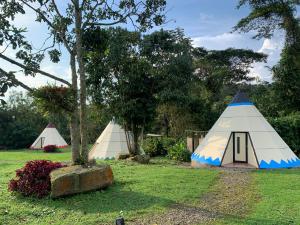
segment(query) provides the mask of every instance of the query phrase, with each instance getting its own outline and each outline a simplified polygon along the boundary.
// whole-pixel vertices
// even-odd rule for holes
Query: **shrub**
[[[46,147],[45,145],[43,149],[45,153],[50,153],[57,152],[57,148],[56,145],[47,145]]]
[[[174,145],[176,144],[176,140],[175,138],[165,137],[162,137],[158,138],[148,138],[144,140],[143,146],[142,146],[146,154],[150,155],[151,157],[160,156],[166,156],[168,152],[168,148],[169,149]]]
[[[152,156],[150,157],[159,156],[165,156],[167,153],[166,149],[164,148],[163,143],[161,139],[162,138],[154,138],[150,137],[150,138],[145,139],[142,146],[146,154]]]
[[[186,145],[184,141],[180,141],[168,149],[168,158],[179,161],[185,162],[189,162],[191,159],[191,154],[187,149]]]
[[[8,189],[12,192],[16,192],[20,193],[24,196],[31,196],[41,198],[48,195],[51,189],[50,178],[50,173],[55,169],[63,167],[62,163],[57,163],[46,160],[37,160],[35,161],[31,161],[27,162],[23,168],[17,170],[15,179],[10,180]]]
[[[166,151],[167,154],[168,149],[175,145],[176,143],[176,139],[174,138],[168,137],[164,137],[162,140],[163,147]]]

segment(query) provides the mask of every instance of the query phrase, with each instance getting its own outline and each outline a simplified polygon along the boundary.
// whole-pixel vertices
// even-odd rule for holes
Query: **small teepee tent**
[[[279,168],[287,168],[300,166],[300,160],[272,127],[244,93],[238,92],[234,98],[213,126],[205,138],[197,148],[192,156],[192,166],[197,167],[206,164],[217,166],[225,166],[229,167],[234,166],[252,167],[264,169]]]
[[[113,121],[111,121],[106,127],[99,137],[89,153],[89,159],[112,159],[117,157],[118,155],[123,154],[129,154],[129,152],[127,142],[126,134],[123,128],[119,125]]]
[[[30,147],[32,149],[41,149],[45,146],[50,145],[56,145],[58,149],[59,148],[63,148],[68,146],[68,145],[61,135],[59,133],[53,124],[49,123],[47,126]]]

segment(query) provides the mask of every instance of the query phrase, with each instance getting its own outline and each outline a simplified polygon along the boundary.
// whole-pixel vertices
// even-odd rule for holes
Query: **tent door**
[[[41,137],[37,142],[35,146],[35,148],[41,148],[42,149],[44,147],[45,137]]]
[[[233,162],[246,163],[248,163],[248,136],[246,132],[234,132],[233,135]]]

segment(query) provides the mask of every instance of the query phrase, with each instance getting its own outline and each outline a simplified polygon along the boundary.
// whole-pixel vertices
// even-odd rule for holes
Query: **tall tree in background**
[[[249,76],[251,65],[256,62],[261,62],[266,60],[266,55],[249,50],[241,49],[233,49],[231,48],[223,50],[207,50],[203,48],[195,48],[193,52],[195,73],[194,74],[194,81],[190,93],[190,107],[194,115],[194,122],[195,126],[203,130],[208,130],[213,124],[223,110],[230,99],[228,97],[233,96],[239,87],[238,84],[246,83],[253,80],[254,78]]]
[[[102,41],[107,37],[107,42],[96,41],[92,42],[88,35],[87,40],[89,51],[85,58],[87,71],[89,75],[88,80],[89,91],[94,103],[107,105],[112,116],[124,127],[126,131],[132,131],[133,137],[132,146],[129,142],[129,149],[131,154],[135,155],[140,153],[139,138],[143,132],[145,126],[153,120],[156,107],[156,100],[155,95],[158,89],[156,79],[155,69],[146,57],[141,56],[140,52],[141,44],[141,36],[139,32],[130,32],[121,28],[111,28],[113,29],[103,30],[96,29],[89,32],[95,34],[95,36],[103,36]]]
[[[157,96],[158,106],[157,110],[158,116],[158,124],[163,127],[162,131],[166,136],[170,135],[177,135],[189,125],[186,121],[189,117],[186,113],[189,102],[189,90],[190,90],[193,78],[193,59],[192,54],[193,48],[190,39],[184,35],[184,31],[178,28],[174,30],[160,30],[144,36],[141,45],[141,54],[149,60],[154,67],[156,72],[158,91]]]
[[[252,11],[248,16],[239,21],[233,30],[243,32],[255,31],[258,33],[253,37],[258,39],[263,38],[271,38],[277,30],[283,30],[286,36],[284,48],[281,54],[281,58],[278,64],[272,68],[275,83],[274,83],[276,92],[278,96],[278,102],[286,112],[295,111],[299,111],[300,109],[300,50],[300,30],[299,21],[296,15],[297,8],[300,4],[299,0],[241,0],[237,8],[239,8],[245,5],[249,5]]]
[[[131,22],[141,30],[145,30],[159,24],[163,23],[164,19],[163,12],[166,4],[165,0],[150,0],[144,1],[126,0],[122,0],[118,2],[106,0],[72,0],[68,1],[44,0],[11,0],[0,2],[1,11],[0,20],[0,26],[3,40],[1,44],[8,42],[8,46],[12,44],[14,48],[21,47],[25,49],[18,51],[17,58],[24,60],[23,64],[2,54],[0,56],[3,59],[23,69],[25,73],[35,75],[36,73],[45,75],[61,82],[71,87],[75,96],[74,109],[71,118],[72,156],[73,162],[82,161],[86,163],[88,159],[86,120],[86,80],[84,58],[83,34],[92,27],[102,27],[115,25],[121,23]],[[32,47],[26,43],[23,34],[26,30],[23,28],[16,28],[12,25],[10,20],[14,20],[16,15],[20,13],[24,15],[28,9],[36,13],[36,21],[45,24],[50,32],[48,39],[52,40],[51,45],[46,47],[37,54],[32,54]],[[72,84],[58,77],[40,70],[39,65],[43,58],[46,51],[48,51],[52,61],[58,61],[61,54],[59,46],[63,46],[70,58],[70,65],[72,77]],[[6,84],[1,87],[0,94],[5,92],[9,86],[15,86],[20,84],[11,73],[4,71],[1,75]],[[80,83],[80,133],[81,139],[79,140],[77,96],[78,90],[77,80],[79,77]],[[79,152],[79,144],[81,140],[81,148]]]
[[[39,132],[44,128],[46,121],[36,109],[32,102],[32,99],[22,93],[12,92],[8,99],[8,104],[0,105],[0,149],[12,149],[30,147],[30,146],[39,134]]]

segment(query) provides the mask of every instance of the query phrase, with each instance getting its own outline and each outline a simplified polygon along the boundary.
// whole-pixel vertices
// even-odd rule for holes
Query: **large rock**
[[[51,180],[51,192],[50,196],[53,198],[79,193],[100,189],[105,188],[109,186],[113,183],[113,173],[111,167],[108,165],[95,165],[87,167],[83,167],[79,165],[75,166],[71,166],[60,168],[51,172],[50,176]]]

